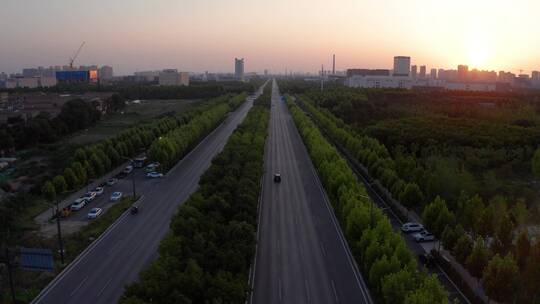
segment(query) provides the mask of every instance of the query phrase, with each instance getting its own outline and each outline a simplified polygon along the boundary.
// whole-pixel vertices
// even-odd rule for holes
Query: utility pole
[[[59,208],[59,200],[57,197],[56,202],[56,213],[57,231],[58,239],[60,252],[61,262],[63,266],[65,262],[64,253],[64,249],[61,231],[60,216],[61,214]]]
[[[323,92],[324,88],[324,65],[321,65],[321,93]]]
[[[132,184],[133,198],[137,197],[136,196],[136,192],[135,179],[135,173],[133,172],[131,172],[132,176]],[[130,158],[125,157],[121,157],[124,159],[129,160],[131,165],[132,165],[134,169],[134,160]]]
[[[11,294],[13,303],[17,303],[16,298],[15,289],[13,280],[13,276],[12,269],[13,265],[11,263],[11,258],[9,249],[6,243],[5,255],[5,259],[6,259],[5,263],[7,267],[8,276],[10,287]]]

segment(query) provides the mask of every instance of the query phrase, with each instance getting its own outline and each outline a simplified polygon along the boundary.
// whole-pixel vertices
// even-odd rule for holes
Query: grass
[[[69,144],[75,144],[77,145],[93,143],[105,139],[114,135],[120,131],[138,123],[144,122],[167,113],[180,113],[191,107],[199,102],[199,100],[145,100],[138,104],[134,104],[128,105],[122,113],[116,113],[107,115],[93,127],[69,137],[66,141]]]
[[[96,239],[113,223],[127,210],[128,210],[136,200],[131,197],[126,197],[109,209],[101,216],[93,221],[81,230],[65,238],[65,246],[67,254],[66,258],[67,258],[66,262],[69,263],[75,259],[78,255]]]

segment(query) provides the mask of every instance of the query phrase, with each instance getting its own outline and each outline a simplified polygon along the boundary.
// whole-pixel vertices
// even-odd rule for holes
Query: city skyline
[[[76,63],[80,65],[112,65],[117,75],[124,75],[139,71],[172,68],[195,72],[234,72],[230,58],[247,58],[246,72],[263,72],[266,68],[275,73],[285,70],[303,72],[316,72],[322,63],[328,67],[332,67],[332,54],[336,54],[336,70],[343,71],[350,67],[391,68],[393,63],[387,59],[395,55],[411,56],[413,65],[441,68],[453,68],[462,63],[473,69],[529,73],[540,68],[540,38],[540,29],[536,24],[534,13],[540,9],[540,3],[528,0],[513,1],[511,5],[501,1],[456,1],[444,4],[421,0],[410,1],[406,4],[396,1],[338,1],[328,11],[328,2],[301,0],[291,4],[281,0],[272,3],[236,1],[200,1],[194,2],[162,0],[149,3],[141,0],[108,2],[99,0],[89,3],[55,0],[44,3],[34,0],[32,5],[18,1],[8,0],[2,3],[0,19],[3,41],[0,50],[0,71],[8,73],[18,72],[27,67],[65,65],[82,41],[87,42]]]

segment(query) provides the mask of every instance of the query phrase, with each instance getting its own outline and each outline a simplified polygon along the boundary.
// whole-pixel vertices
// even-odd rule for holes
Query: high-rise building
[[[416,78],[417,76],[417,67],[416,65],[412,65],[411,68],[411,76],[412,78]]]
[[[430,78],[433,79],[437,79],[437,69],[433,68],[432,68],[430,72]]]
[[[411,58],[407,56],[397,56],[395,57],[394,58],[394,66],[393,75],[396,76],[409,76],[410,72]]]
[[[468,71],[469,73],[468,66],[466,65],[459,65],[458,68],[458,79],[461,81],[467,80],[468,76]]]
[[[109,66],[102,66],[98,71],[98,76],[100,80],[106,80],[104,81],[111,80],[113,77],[113,68]]]
[[[423,65],[421,66],[420,67],[419,78],[425,78],[426,76],[426,67],[427,66]]]
[[[162,86],[188,86],[189,84],[189,73],[185,72],[179,72],[175,69],[166,69],[159,73],[159,85]]]
[[[540,71],[534,71],[533,70],[531,79],[534,81],[540,81]]]
[[[237,80],[244,81],[244,58],[238,59],[239,58],[235,58],[235,77]]]

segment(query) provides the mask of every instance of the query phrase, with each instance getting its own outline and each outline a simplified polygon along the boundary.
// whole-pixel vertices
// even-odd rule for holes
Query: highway
[[[99,238],[91,245],[41,292],[32,303],[75,303],[79,304],[116,303],[124,292],[124,286],[137,280],[140,271],[157,257],[158,245],[169,229],[170,220],[179,205],[183,202],[197,189],[199,178],[210,165],[214,156],[221,151],[235,128],[244,118],[251,107],[256,96],[250,96],[247,101],[234,112],[169,172],[167,176],[160,180],[149,181],[144,189],[144,197],[137,203],[141,209],[138,215],[131,215],[127,211]],[[256,94],[262,93],[262,87]]]
[[[271,303],[372,303],[363,279],[357,269],[330,205],[312,164],[310,158],[286,105],[281,99],[277,85],[274,80],[273,86],[271,116],[265,154],[265,170],[259,210],[258,244],[252,277],[253,292],[250,297],[250,302],[258,304]],[[275,172],[280,172],[282,179],[281,183],[274,183],[273,176]]]

